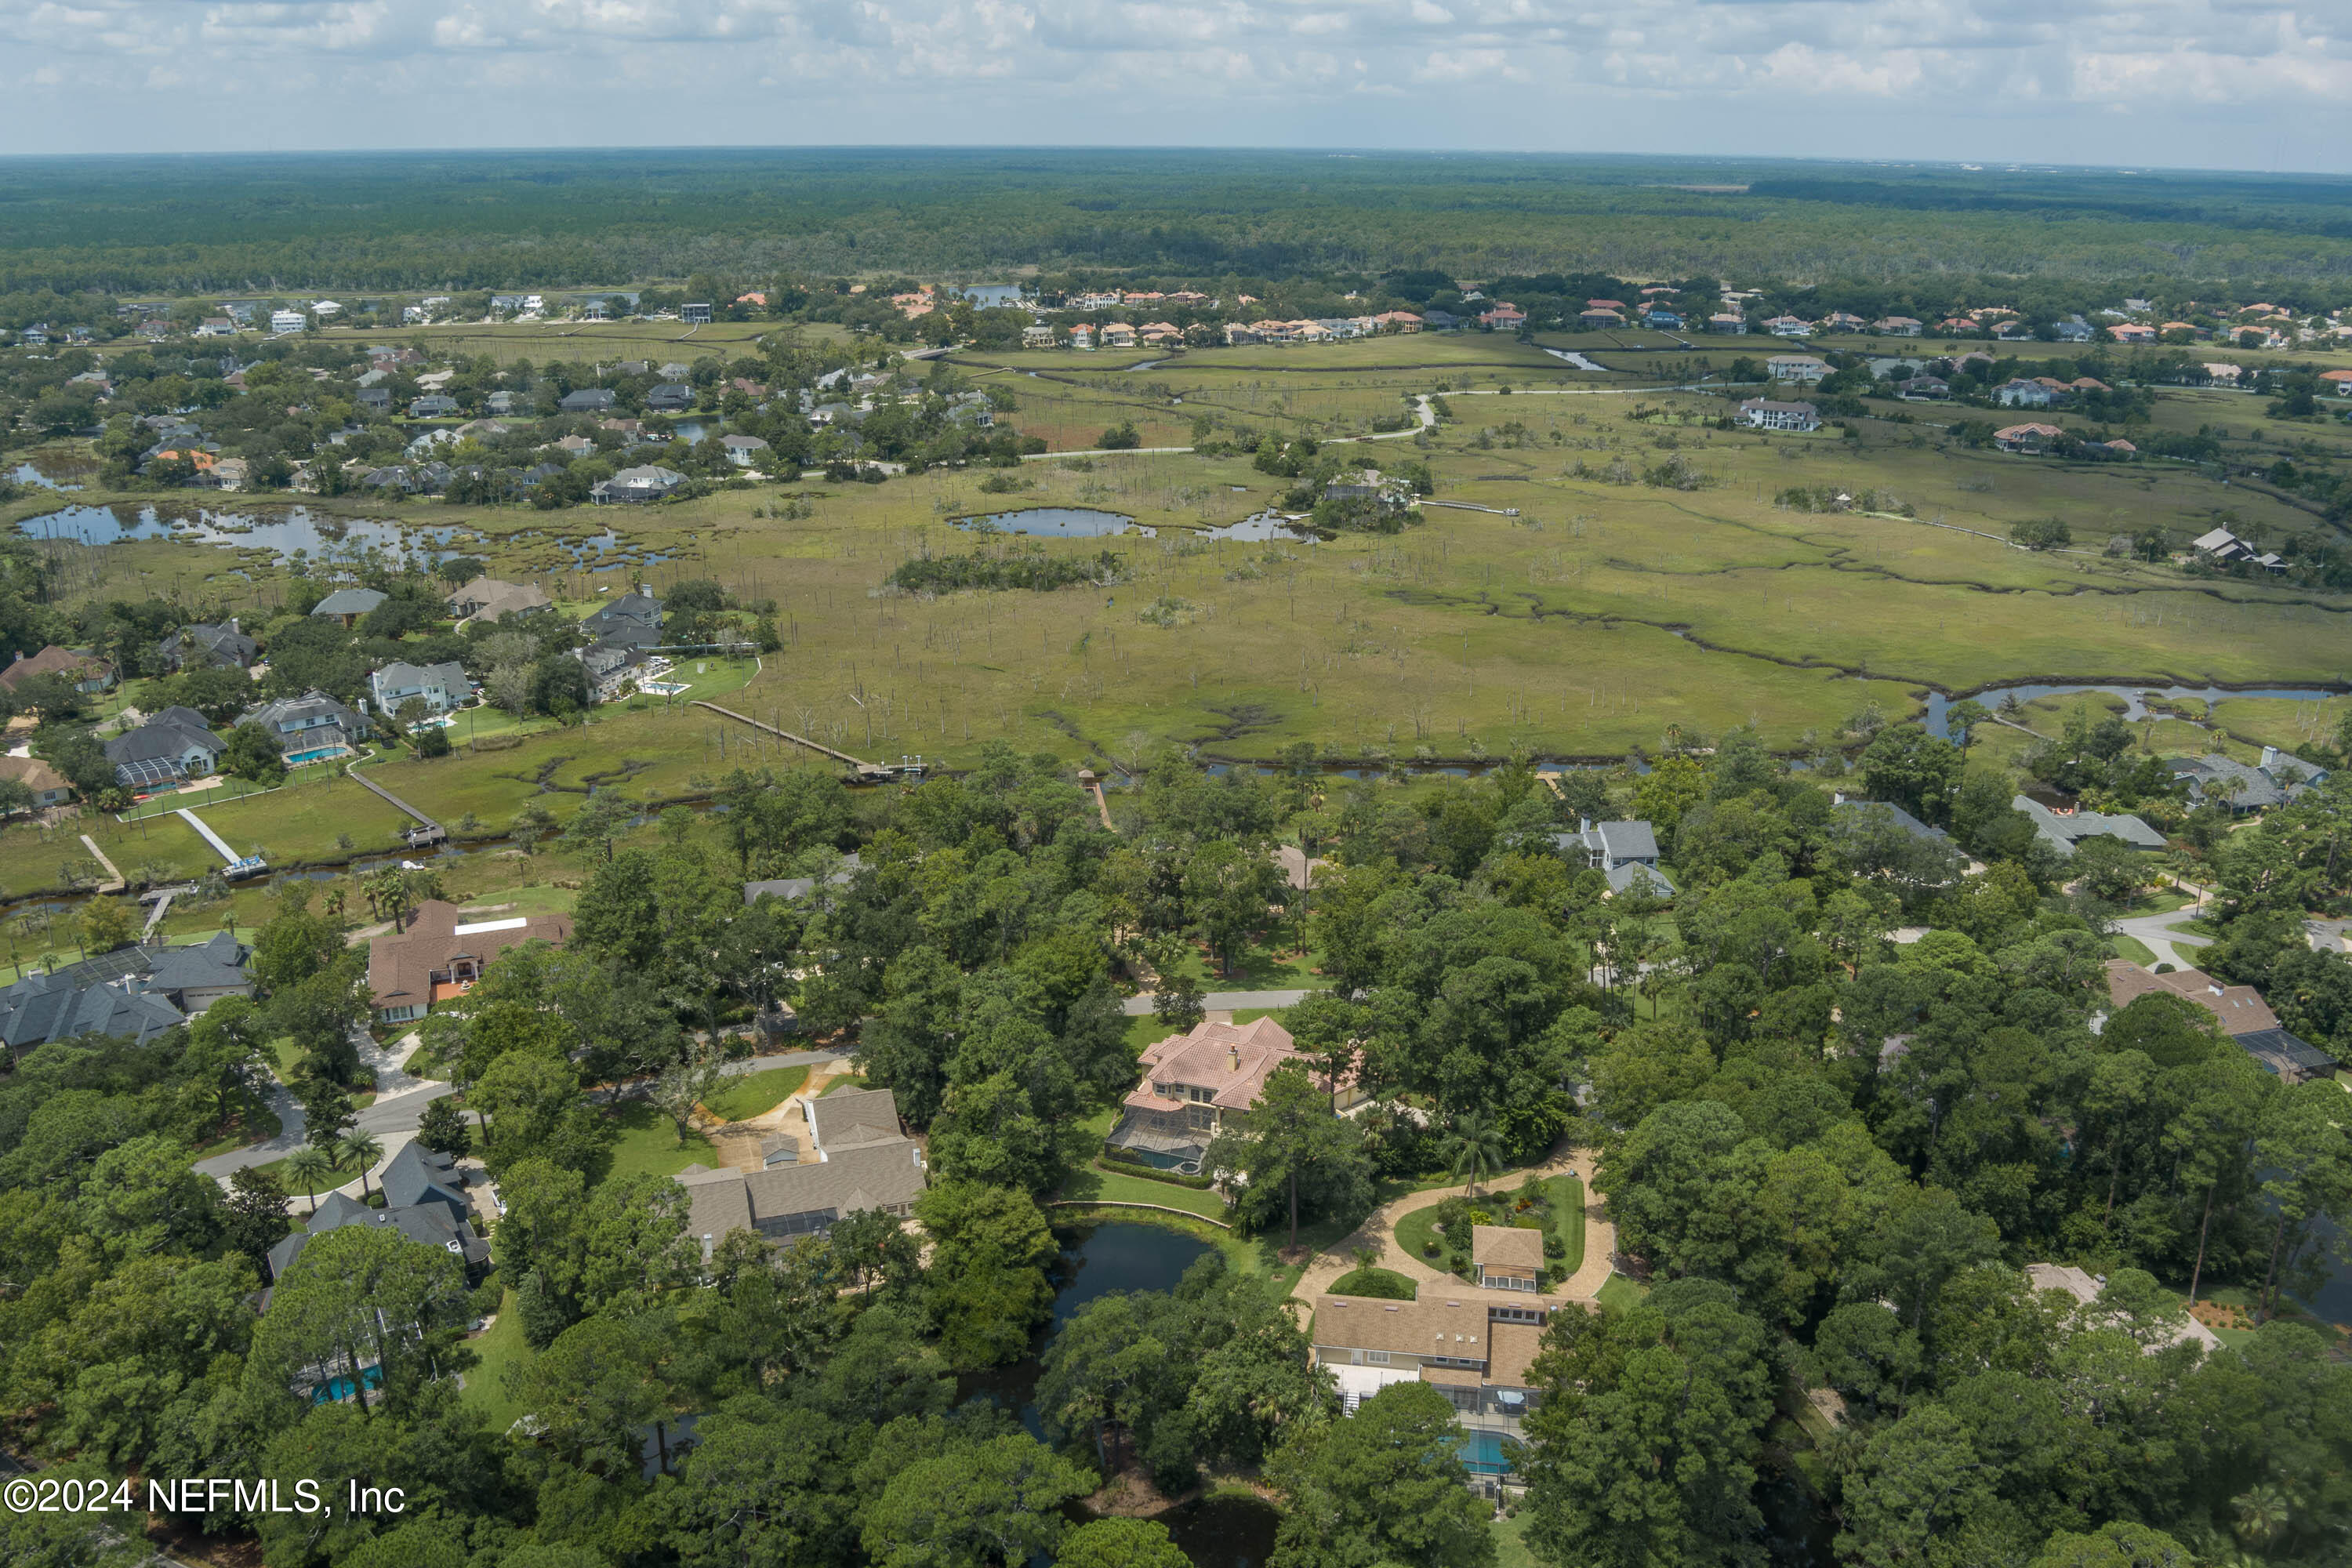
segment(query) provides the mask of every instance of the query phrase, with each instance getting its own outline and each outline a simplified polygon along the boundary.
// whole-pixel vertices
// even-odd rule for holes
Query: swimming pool
[[[312,1397],[314,1404],[336,1403],[352,1397],[354,1392],[352,1381],[348,1375],[337,1377],[315,1389]],[[361,1379],[370,1391],[381,1389],[383,1380],[381,1365],[365,1367]]]
[[[1490,1430],[1468,1430],[1462,1434],[1457,1446],[1466,1468],[1472,1475],[1496,1476],[1511,1474],[1514,1468],[1505,1456],[1505,1444],[1510,1440],[1505,1433]]]
[[[347,754],[348,748],[338,745],[286,753],[283,760],[290,766]]]

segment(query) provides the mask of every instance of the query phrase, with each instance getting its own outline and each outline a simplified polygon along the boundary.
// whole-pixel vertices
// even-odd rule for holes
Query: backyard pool
[[[1492,1430],[1468,1430],[1462,1434],[1458,1445],[1465,1467],[1475,1475],[1500,1475],[1511,1473],[1512,1468],[1505,1455],[1506,1434]]]
[[[347,1375],[332,1379],[314,1390],[312,1397],[314,1404],[336,1403],[353,1397],[354,1390],[352,1380]],[[361,1380],[370,1391],[381,1389],[383,1380],[381,1365],[368,1366],[362,1371]]]

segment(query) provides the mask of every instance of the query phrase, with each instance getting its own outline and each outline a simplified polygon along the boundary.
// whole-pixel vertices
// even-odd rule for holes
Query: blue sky
[[[2352,4],[2284,5],[2217,0],[1659,0],[1604,6],[1538,0],[0,0],[0,153],[506,146],[876,143],[1465,148],[2050,162],[2352,172]]]

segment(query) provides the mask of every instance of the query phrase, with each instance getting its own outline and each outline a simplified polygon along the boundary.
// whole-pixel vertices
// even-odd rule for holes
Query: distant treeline
[[[1054,591],[1085,583],[1099,584],[1121,580],[1125,572],[1118,554],[1106,549],[1095,556],[1047,556],[1040,546],[1011,554],[982,551],[964,555],[910,559],[893,570],[888,582],[910,592],[940,594],[963,589]]]
[[[1368,155],[1341,159],[1300,153],[823,149],[283,155],[11,160],[0,201],[0,294],[112,295],[613,287],[698,274],[983,276],[1017,268],[1171,271],[1202,277],[1367,276],[1412,268],[1475,278],[1559,272],[1646,278],[1703,275],[1754,281],[2042,276],[2139,289],[2221,279],[2256,288],[2352,284],[2352,181],[2310,178],[1937,171],[1862,179],[1827,176],[1814,164],[1506,155]]]

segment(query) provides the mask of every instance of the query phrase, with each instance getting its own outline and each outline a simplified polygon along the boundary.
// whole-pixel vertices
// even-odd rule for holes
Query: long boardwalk
[[[404,830],[404,837],[410,847],[415,847],[446,841],[447,831],[433,818],[357,772],[355,765],[346,765],[346,775],[417,822],[420,826]]]
[[[849,766],[860,779],[887,780],[897,776],[897,771],[883,765],[866,762],[814,741],[706,700],[695,700],[692,704],[816,752]]]

